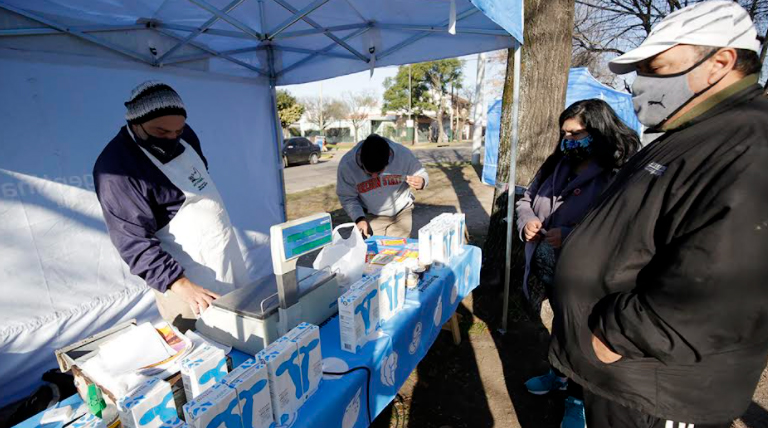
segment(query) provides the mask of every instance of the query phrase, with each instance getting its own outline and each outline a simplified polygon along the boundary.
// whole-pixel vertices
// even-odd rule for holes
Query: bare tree
[[[347,114],[346,106],[342,101],[331,99],[327,99],[323,100],[318,97],[307,97],[302,102],[305,108],[305,117],[307,121],[317,126],[321,133],[324,133],[327,128],[334,122],[343,119]]]
[[[611,79],[599,70],[606,70],[605,64],[606,60],[623,53],[639,45],[650,33],[654,25],[674,11],[705,0],[576,0],[576,8],[573,37],[574,63],[589,67],[594,76],[604,82],[615,86],[619,81]],[[768,25],[768,0],[735,0],[749,12],[760,34],[764,34]]]
[[[369,115],[378,104],[378,100],[375,94],[371,91],[361,91],[359,92],[348,92],[343,95],[343,102],[345,103],[347,112],[347,119],[351,122],[354,129],[354,140],[356,143],[359,139],[358,133],[368,119]]]

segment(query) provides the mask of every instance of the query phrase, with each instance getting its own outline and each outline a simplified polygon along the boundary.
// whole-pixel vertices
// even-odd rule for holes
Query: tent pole
[[[272,45],[267,45],[266,49],[267,51],[271,100],[272,107],[271,109],[273,120],[273,133],[276,146],[276,156],[279,167],[278,170],[278,179],[280,183],[281,193],[281,205],[283,218],[282,221],[287,221],[287,216],[286,191],[284,175],[284,165],[282,157],[283,138],[282,129],[277,106],[276,90],[277,84],[277,76],[275,72],[274,61],[274,51]]]
[[[501,332],[506,334],[508,323],[509,300],[510,290],[511,264],[513,232],[515,227],[514,222],[514,202],[516,191],[515,181],[516,169],[516,154],[519,141],[519,122],[521,58],[521,47],[520,43],[515,41],[513,84],[513,100],[510,157],[507,211],[506,259],[504,289],[504,296],[502,322]]]

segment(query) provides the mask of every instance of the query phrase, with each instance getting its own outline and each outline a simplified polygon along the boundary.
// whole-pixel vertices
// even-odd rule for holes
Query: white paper
[[[100,346],[99,355],[103,361],[109,364],[109,371],[116,375],[133,371],[163,361],[176,354],[165,342],[151,324],[143,323],[110,341]]]

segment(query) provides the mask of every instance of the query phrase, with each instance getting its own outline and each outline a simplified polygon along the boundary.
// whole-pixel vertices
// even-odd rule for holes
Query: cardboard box
[[[284,336],[271,344],[256,356],[267,368],[272,407],[275,422],[280,423],[288,418],[302,406],[304,397],[301,379],[301,369],[298,349],[296,343]]]
[[[226,356],[223,350],[207,344],[197,349],[193,350],[191,354],[182,360],[181,367],[181,373],[185,390],[187,401],[191,401],[207,389],[211,387],[223,379],[227,372]]]
[[[69,426],[72,428],[106,428],[106,425],[103,420],[89,413],[87,413],[75,421]]]
[[[399,312],[404,307],[406,286],[405,287],[406,273],[406,266],[402,263],[395,262],[387,265],[383,268],[378,281],[379,299],[379,315],[382,322],[387,321]]]
[[[172,390],[170,384],[157,378],[150,378],[125,396],[118,400],[117,407],[119,417],[123,426],[129,428],[142,427],[159,428],[167,421],[172,421],[178,417]]]
[[[225,377],[224,383],[236,392],[239,402],[243,426],[255,428],[269,428],[274,422],[267,369],[266,365],[259,363],[253,359],[249,359],[235,369]]]
[[[189,402],[184,407],[184,413],[187,425],[193,428],[219,427],[223,425],[228,428],[243,428],[238,397],[235,390],[223,383],[217,383],[205,391],[196,398]]]
[[[286,335],[297,345],[300,361],[304,399],[305,400],[315,393],[319,387],[322,377],[323,366],[319,327],[308,323],[302,323]]]
[[[342,349],[349,352],[356,353],[378,329],[380,320],[379,307],[379,294],[377,282],[371,281],[357,289],[351,290],[340,297],[338,301],[341,344]]]

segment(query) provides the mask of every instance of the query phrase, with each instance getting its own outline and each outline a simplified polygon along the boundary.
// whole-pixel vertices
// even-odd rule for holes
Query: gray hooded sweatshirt
[[[406,180],[406,176],[419,176],[425,178],[425,188],[430,180],[428,174],[420,162],[410,150],[402,145],[386,139],[391,149],[389,164],[380,176],[373,178],[363,169],[359,154],[363,142],[359,143],[341,159],[337,173],[337,194],[341,204],[353,222],[369,213],[378,216],[396,216],[404,209],[413,205],[414,197]]]

